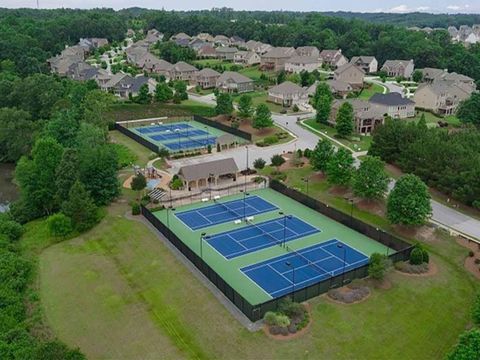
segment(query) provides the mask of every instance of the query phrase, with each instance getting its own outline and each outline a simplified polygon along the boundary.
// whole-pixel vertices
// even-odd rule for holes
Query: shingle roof
[[[222,74],[221,74],[217,81],[221,83],[226,82],[230,80],[236,83],[248,83],[253,82],[253,80],[239,73],[230,71],[226,71]]]
[[[350,62],[353,63],[359,63],[357,62],[364,64],[370,64],[376,58],[373,56],[356,56],[352,57]]]
[[[359,71],[364,74],[365,73],[363,69],[359,68],[359,67],[352,63],[348,63],[341,66],[335,70],[335,74],[337,75],[341,74],[346,71],[353,68]]]
[[[185,62],[181,61],[173,65],[172,66],[170,70],[171,70],[179,72],[193,71],[197,71],[197,68]]]
[[[196,164],[188,165],[184,166],[179,169],[179,174],[187,181],[203,179],[210,177],[210,173],[216,176],[239,172],[238,171],[238,167],[233,158],[227,158]]]
[[[220,47],[216,48],[216,51],[220,53],[235,53],[239,50],[237,48],[229,47]]]
[[[352,89],[351,85],[348,83],[343,81],[337,80],[327,80],[326,82],[327,84],[333,92],[340,92],[351,91]]]
[[[389,106],[409,105],[413,105],[416,103],[408,98],[404,98],[400,93],[392,92],[393,93],[383,94],[375,94],[370,98],[370,102],[373,103]]]
[[[301,93],[306,91],[303,88],[298,85],[294,83],[289,81],[286,81],[269,89],[269,92],[274,94],[278,94],[287,95],[294,93]]]
[[[319,61],[318,58],[306,56],[294,56],[287,60],[287,63],[309,64],[311,64],[320,63],[320,59]]]
[[[209,68],[205,68],[199,71],[197,76],[200,77],[207,77],[220,76],[220,73],[212,69]]]
[[[268,58],[288,58],[292,56],[295,52],[295,49],[291,47],[275,47],[268,51],[265,55],[264,53],[263,57]]]

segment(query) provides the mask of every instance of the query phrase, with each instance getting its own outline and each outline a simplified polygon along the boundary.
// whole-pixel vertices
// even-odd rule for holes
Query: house
[[[190,43],[191,40],[186,38],[178,38],[174,40],[174,43],[179,46],[184,47],[188,47]]]
[[[248,66],[252,66],[258,64],[260,64],[261,60],[260,56],[256,53],[252,51],[237,51],[234,55],[234,63],[239,65]]]
[[[425,68],[420,70],[422,74],[422,82],[428,83],[432,83],[436,80],[440,79],[447,70],[435,68]]]
[[[382,71],[386,72],[387,76],[392,77],[402,77],[406,79],[410,79],[414,70],[414,60],[387,60],[384,64],[381,69]]]
[[[297,55],[303,57],[308,57],[319,58],[320,53],[317,47],[311,46],[300,46],[302,47],[298,47],[296,50]]]
[[[195,37],[208,43],[213,43],[214,41],[214,37],[208,33],[200,33]]]
[[[50,67],[52,73],[55,73],[61,76],[66,76],[69,69],[73,64],[79,63],[84,61],[84,55],[76,55],[66,56],[61,54],[47,60]]]
[[[336,117],[341,106],[346,102],[350,103],[352,105],[354,114],[354,125],[356,133],[361,134],[371,134],[376,127],[384,123],[384,115],[373,108],[369,101],[358,99],[350,99],[346,100],[334,100],[332,104],[329,119],[329,123],[336,125]]]
[[[79,61],[81,62],[76,62],[71,64],[68,68],[64,75],[74,80],[81,81],[85,81],[90,79],[94,77],[99,71],[98,69],[83,61]],[[103,69],[100,70],[104,71]]]
[[[318,57],[300,56],[293,56],[285,62],[285,71],[292,73],[300,73],[304,71],[309,72],[316,70],[321,66],[321,62]]]
[[[230,44],[230,38],[224,35],[216,35],[214,38],[214,43],[219,46],[229,46]]]
[[[183,182],[185,189],[186,187],[189,191],[193,188],[200,188],[209,186],[209,183],[214,183],[216,186],[221,178],[226,178],[236,180],[237,174],[239,170],[238,167],[233,158],[228,158],[224,159],[221,159],[183,166],[179,169],[178,176]]]
[[[289,59],[295,54],[295,49],[292,47],[275,47],[263,55],[261,55],[261,62],[260,67],[265,70],[270,70],[277,71],[284,70],[285,63]]]
[[[197,50],[197,56],[201,58],[217,58],[217,56],[218,56],[215,48],[211,45],[207,43],[207,44],[204,45]]]
[[[397,119],[403,119],[413,117],[415,116],[415,102],[409,99],[402,96],[402,94],[394,92],[385,94],[381,94],[377,93],[372,96],[369,101],[373,108],[378,112],[382,114],[385,114],[392,118]]]
[[[187,34],[182,32],[171,36],[170,40],[172,41],[181,40],[186,40],[190,41],[191,39],[191,37]]]
[[[230,44],[239,48],[245,48],[246,44],[244,39],[238,36],[235,35],[230,38]]]
[[[148,30],[144,40],[148,43],[151,44],[155,44],[158,42],[162,42],[164,37],[164,34],[153,28],[153,29]]]
[[[363,85],[365,73],[361,68],[351,63],[347,63],[337,68],[334,73],[334,80],[343,82],[347,83],[355,90],[363,88]]]
[[[216,83],[221,74],[214,70],[209,68],[204,68],[197,73],[197,77],[196,81],[197,85],[201,87],[203,89],[214,88],[216,85]]]
[[[282,83],[273,87],[268,90],[268,101],[273,103],[282,105],[284,107],[289,107],[294,105],[301,106],[307,105],[309,100],[308,96],[307,91],[298,85],[289,81],[286,81]]]
[[[192,84],[196,82],[197,72],[198,74],[198,69],[191,65],[185,62],[180,61],[170,67],[167,72],[167,78],[170,80],[179,80],[188,82]]]
[[[348,59],[342,54],[342,49],[337,49],[339,50],[323,50],[321,51],[319,56],[323,63],[333,68],[335,68],[339,67],[348,63]]]
[[[417,108],[429,110],[441,115],[449,115],[455,113],[461,101],[468,99],[475,90],[470,86],[464,83],[458,82],[453,82],[445,80],[439,80],[432,83],[424,83],[419,86],[415,92],[413,99]]]
[[[153,73],[157,73],[162,75],[166,75],[172,64],[162,59],[160,59],[154,55],[148,52],[146,52],[135,61],[135,65],[145,71]]]
[[[350,63],[355,65],[362,69],[366,74],[376,73],[378,70],[378,63],[377,59],[373,56],[354,56],[350,61]]]
[[[109,43],[107,39],[105,38],[80,38],[78,45],[84,47],[89,48],[87,49],[91,50],[105,46]]]
[[[220,47],[216,48],[217,57],[220,59],[229,61],[233,61],[234,59],[234,54],[238,51],[237,48],[225,46],[224,47]]]
[[[143,75],[133,77],[127,74],[121,73],[116,73],[102,88],[103,90],[111,92],[117,96],[123,98],[128,98],[131,96],[137,96],[140,89],[145,83],[148,87],[149,93],[152,94],[154,93],[157,83],[154,79],[146,77]]]
[[[148,52],[148,48],[142,46],[138,46],[134,45],[134,46],[129,47],[125,50],[127,62],[131,64],[137,64],[143,56],[144,57]]]
[[[219,76],[216,82],[216,88],[222,92],[235,93],[240,93],[252,91],[254,90],[254,81],[251,79],[239,73],[230,71],[226,71]]]
[[[346,82],[332,79],[333,80],[327,80],[326,82],[330,89],[332,93],[333,94],[338,97],[342,98],[346,98],[348,94],[352,92],[354,90],[350,84]]]
[[[271,45],[260,42],[258,41],[250,40],[246,42],[245,47],[250,51],[256,52],[257,54],[261,55],[265,54],[273,48]]]
[[[198,38],[194,38],[188,43],[188,47],[196,51],[206,44],[208,43]]]

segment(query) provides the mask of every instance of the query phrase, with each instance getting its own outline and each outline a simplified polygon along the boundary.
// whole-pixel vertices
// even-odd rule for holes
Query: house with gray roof
[[[386,115],[394,119],[401,119],[410,118],[415,116],[415,102],[409,99],[402,96],[402,94],[394,92],[384,94],[374,94],[369,100],[370,104],[372,105],[373,109],[379,113]]]
[[[235,60],[234,59],[234,55],[237,51],[238,53],[238,49],[234,47],[222,46],[216,48],[217,58],[224,60],[231,61]]]
[[[174,41],[184,39],[182,40],[186,40],[190,41],[191,39],[191,37],[187,34],[183,32],[181,32],[176,34],[172,36],[171,36],[170,40]]]
[[[219,91],[231,93],[242,93],[252,91],[254,90],[254,81],[251,79],[239,73],[230,71],[226,71],[219,76],[216,82],[216,87]]]
[[[343,82],[347,83],[355,90],[362,89],[363,87],[365,72],[359,67],[351,63],[347,63],[337,68],[334,72],[334,80]]]
[[[348,63],[348,59],[342,54],[342,50],[341,49],[337,49],[335,50],[323,50],[321,51],[319,56],[323,63],[335,69],[335,68],[339,67]]]
[[[338,80],[331,79],[326,81],[326,83],[329,87],[332,93],[333,94],[338,97],[342,98],[346,98],[350,92],[351,93],[354,90],[350,84],[346,82]]]
[[[355,56],[351,58],[350,63],[355,65],[362,69],[366,74],[375,73],[378,71],[378,63],[377,59],[373,56]]]
[[[237,51],[234,55],[234,59],[233,59],[235,64],[246,66],[252,66],[258,64],[260,64],[261,60],[260,56],[256,53],[252,51]]]
[[[321,60],[317,57],[301,56],[293,56],[285,62],[285,71],[291,73],[300,73],[304,71],[308,72],[312,72],[320,68],[321,64]]]
[[[231,41],[230,42],[230,38],[224,35],[216,35],[214,38],[214,42],[216,45],[223,46],[229,46]]]
[[[261,62],[260,67],[265,70],[270,70],[277,71],[284,70],[286,61],[296,54],[294,47],[275,47],[266,53],[261,56]]]
[[[154,28],[149,30],[148,30],[144,40],[148,43],[151,44],[155,44],[158,42],[162,42],[164,37],[164,34],[158,31],[158,30]]]
[[[300,46],[302,47],[298,47],[296,50],[297,55],[303,57],[308,57],[319,58],[320,52],[318,48],[314,46]]]
[[[269,44],[267,44],[257,41],[254,40],[250,40],[246,42],[245,47],[249,50],[255,52],[260,55],[266,54],[269,51],[274,48]]]
[[[133,77],[128,74],[122,73],[117,73],[101,88],[104,90],[110,92],[119,97],[128,99],[131,96],[137,96],[140,89],[145,83],[148,87],[149,93],[152,94],[154,93],[157,83],[154,79],[146,77],[143,75]]]
[[[173,65],[168,69],[166,77],[170,80],[180,80],[188,82],[194,84],[196,80],[198,69],[191,65],[185,62],[181,61]]]
[[[334,100],[331,107],[331,110],[328,122],[334,126],[336,125],[336,117],[341,106],[346,102],[350,103],[352,105],[354,114],[354,125],[356,133],[366,135],[372,133],[376,127],[384,123],[384,118],[383,114],[373,107],[369,101],[360,99],[349,99],[345,100]]]
[[[214,38],[211,34],[207,33],[200,33],[195,37],[197,38],[204,41],[208,43],[212,43],[214,42]]]
[[[239,48],[245,48],[246,44],[244,39],[239,36],[235,35],[230,38],[230,45],[235,46]]]
[[[105,38],[80,38],[79,43],[77,43],[81,46],[86,47],[90,50],[91,50],[102,47],[109,44],[107,43],[109,43],[107,39]]]
[[[414,69],[414,60],[387,60],[383,65],[381,69],[382,71],[386,72],[387,76],[392,77],[402,77],[406,79],[410,79],[413,73]]]
[[[207,44],[207,42],[201,39],[197,38],[194,38],[189,42],[188,47],[196,51],[206,44]]]
[[[202,58],[217,58],[218,55],[215,48],[209,43],[207,43],[201,47],[197,50],[196,49],[197,55],[197,57]]]
[[[307,90],[294,83],[289,81],[286,81],[282,83],[273,87],[268,90],[268,98],[267,100],[273,103],[282,105],[284,107],[290,107],[295,105],[299,106],[303,106],[307,105],[309,100]]]
[[[179,178],[183,181],[184,187],[190,191],[194,188],[201,188],[208,187],[210,183],[217,185],[221,178],[232,178],[235,182],[239,169],[233,158],[225,158],[227,159],[222,159],[204,162],[190,165],[186,165],[180,168],[178,174]]]
[[[216,83],[221,74],[214,70],[209,68],[205,68],[201,70],[197,73],[197,75],[196,84],[202,88],[203,89],[207,89],[216,87]]]

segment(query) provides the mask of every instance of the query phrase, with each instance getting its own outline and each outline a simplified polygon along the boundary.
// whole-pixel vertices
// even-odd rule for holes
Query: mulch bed
[[[458,244],[472,251],[474,256],[467,256],[464,262],[464,266],[466,270],[473,274],[477,279],[480,279],[480,264],[477,264],[475,260],[480,259],[480,246],[474,242],[468,240],[462,237],[457,236],[456,241]]]
[[[281,334],[275,335],[271,333],[268,325],[264,323],[263,329],[264,333],[270,338],[276,340],[289,340],[297,338],[303,336],[309,329],[311,325],[312,321],[311,307],[308,303],[304,303],[302,304],[304,307],[308,314],[309,320],[308,324],[302,329],[294,333],[288,333],[287,335],[283,335]]]
[[[368,286],[362,284],[352,283],[348,285],[340,288],[330,290],[327,294],[327,297],[331,300],[337,303],[344,304],[355,304],[361,302],[365,300],[370,296],[371,292]]]
[[[345,196],[345,195],[350,193],[350,192],[349,188],[341,186],[334,186],[330,188],[329,193],[335,196]]]
[[[385,216],[386,212],[386,210],[385,203],[381,201],[376,200],[360,199],[356,204],[357,208],[361,210],[381,216]]]
[[[438,271],[438,267],[434,262],[430,260],[429,264],[413,265],[407,262],[400,262],[395,264],[395,268],[398,273],[409,276],[420,277],[426,277],[435,275]]]

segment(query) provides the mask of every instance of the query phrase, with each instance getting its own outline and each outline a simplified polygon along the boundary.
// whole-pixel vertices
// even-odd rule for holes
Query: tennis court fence
[[[301,289],[296,290],[278,298],[260,304],[252,305],[241,295],[228,284],[225,280],[168,228],[145,206],[141,205],[141,211],[143,216],[205,276],[248,318],[252,321],[261,320],[266,312],[276,310],[283,299],[289,297],[299,303],[327,292],[331,289],[339,287],[356,279],[368,277],[368,264]],[[283,184],[275,180],[270,180],[270,187],[282,194],[291,198],[332,219],[352,228],[396,251],[388,256],[394,262],[407,260],[413,247],[412,245],[396,237],[359,220],[350,218],[350,216],[326,205],[321,202],[295,190],[287,187]]]
[[[244,139],[250,142],[252,141],[252,134],[246,132],[223,124],[198,115],[193,115],[193,120],[194,120],[203,124],[223,131],[239,137]]]
[[[156,153],[160,152],[159,151],[159,147],[153,143],[145,139],[139,135],[131,131],[120,123],[116,122],[113,129],[117,130],[123,134],[127,136],[133,140],[139,143],[150,150]]]

